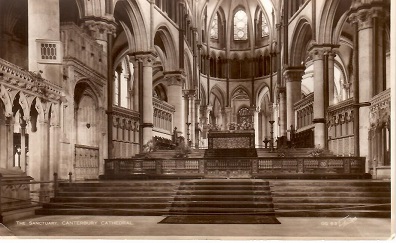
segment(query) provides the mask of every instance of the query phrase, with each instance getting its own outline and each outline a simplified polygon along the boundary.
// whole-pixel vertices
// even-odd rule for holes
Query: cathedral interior
[[[378,182],[373,190],[383,195],[385,207],[374,210],[377,216],[359,211],[354,213],[363,217],[390,217],[391,141],[391,33],[390,0],[67,0],[0,0],[0,176],[0,204],[5,212],[26,207],[26,203],[14,202],[9,196],[47,203],[62,194],[62,183],[69,183],[123,180],[128,181],[167,179],[176,183],[193,179],[272,179],[275,186],[277,179],[313,179],[320,185],[328,180],[340,183],[339,179],[364,182],[367,188]],[[44,207],[35,212],[55,214],[63,208]],[[13,189],[7,184],[20,186]]]

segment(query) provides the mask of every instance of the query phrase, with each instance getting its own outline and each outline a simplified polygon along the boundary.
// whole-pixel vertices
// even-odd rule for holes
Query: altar
[[[233,130],[229,131],[210,131],[208,134],[208,149],[248,149],[255,148],[255,135],[254,130]]]
[[[232,130],[230,131],[212,131],[208,133],[208,148],[205,152],[205,157],[217,158],[236,157],[257,157],[257,152],[255,148],[255,135],[254,130]]]

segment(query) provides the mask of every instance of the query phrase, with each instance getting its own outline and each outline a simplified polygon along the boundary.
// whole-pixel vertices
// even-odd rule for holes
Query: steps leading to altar
[[[274,214],[279,217],[369,217],[373,218],[390,217],[390,182],[386,181],[364,180],[275,180],[237,179],[202,179],[200,180],[158,180],[86,182],[60,183],[58,194],[48,203],[44,204],[42,209],[36,210],[36,214],[51,215],[170,215],[183,215],[238,214],[249,215],[262,214],[267,215]]]

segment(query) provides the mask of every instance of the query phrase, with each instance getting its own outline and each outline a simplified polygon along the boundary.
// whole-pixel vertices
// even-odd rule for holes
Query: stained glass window
[[[269,27],[267,22],[263,13],[262,14],[262,37],[268,36],[269,34]]]
[[[217,40],[218,38],[218,16],[216,13],[211,24],[210,37],[210,38],[215,39]]]
[[[234,16],[234,40],[247,40],[247,16],[245,12],[246,11],[240,10],[236,12]]]

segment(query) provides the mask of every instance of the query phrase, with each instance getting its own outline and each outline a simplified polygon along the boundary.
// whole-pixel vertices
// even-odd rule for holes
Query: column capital
[[[358,25],[358,30],[360,30],[373,27],[373,18],[377,18],[380,21],[385,19],[389,17],[390,15],[389,11],[385,10],[387,9],[384,3],[372,4],[364,4],[360,3],[355,6],[352,7],[349,14],[348,21],[351,23],[357,23]]]
[[[155,52],[148,51],[146,52],[135,52],[130,55],[135,58],[136,61],[141,62],[142,62],[144,67],[152,66],[155,60],[158,56]]]
[[[286,67],[283,73],[286,79],[286,82],[301,82],[303,74],[304,74],[305,68],[304,66],[296,66],[292,67]]]
[[[309,54],[314,61],[323,59],[324,55],[329,55],[327,54],[333,52],[333,49],[340,47],[338,46],[340,45],[328,44],[313,44],[309,49]]]
[[[185,73],[182,71],[173,71],[171,72],[164,72],[164,79],[167,83],[168,86],[176,85],[177,86],[182,86],[184,81],[185,81],[186,77]]]
[[[194,98],[196,94],[196,90],[190,89],[186,89],[184,90],[183,91],[183,96],[186,98],[192,99]]]
[[[83,25],[84,27],[90,31],[91,36],[98,40],[106,41],[107,43],[107,34],[109,33],[113,35],[117,34],[116,33],[116,24],[113,20],[105,18],[99,18],[95,17],[91,17],[85,18]]]

